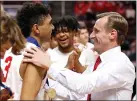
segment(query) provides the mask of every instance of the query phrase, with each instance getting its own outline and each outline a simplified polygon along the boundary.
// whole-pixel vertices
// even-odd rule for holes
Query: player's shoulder
[[[36,47],[38,47],[34,44],[29,42],[27,42],[25,46],[25,48]]]
[[[25,51],[25,49],[28,49],[32,47],[37,47],[35,44],[28,42],[25,44],[25,48],[21,50],[21,54],[23,54]]]

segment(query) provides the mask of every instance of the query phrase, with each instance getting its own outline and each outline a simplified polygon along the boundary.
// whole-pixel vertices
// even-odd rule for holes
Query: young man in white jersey
[[[9,41],[11,45],[11,48],[7,51],[6,52],[4,59],[4,63],[2,64],[4,72],[4,81],[12,90],[14,94],[14,98],[15,100],[19,100],[22,86],[22,81],[23,83],[23,88],[26,84],[24,77],[29,76],[26,78],[30,81],[36,80],[36,83],[34,84],[40,85],[40,86],[39,86],[29,87],[25,93],[22,93],[21,99],[32,100],[36,99],[41,100],[45,99],[44,98],[44,92],[42,96],[41,91],[37,98],[36,97],[39,92],[39,91],[41,84],[41,80],[42,81],[44,77],[44,73],[45,73],[43,69],[34,68],[34,65],[30,64],[22,63],[23,55],[21,55],[26,42],[26,41],[21,33],[20,29],[19,28],[15,22],[10,18],[6,18],[6,21],[4,18],[3,23],[3,24],[1,28],[5,28],[3,31],[1,38],[3,42]],[[53,27],[52,23],[51,22],[52,19],[50,15],[49,14],[48,9],[46,6],[39,3],[26,3],[23,5],[24,9],[22,10],[26,11],[25,13],[27,17],[29,16],[31,18],[26,20],[30,20],[29,23],[31,25],[27,25],[31,29],[28,29],[28,27],[24,27],[23,30],[30,30],[30,34],[34,33],[32,34],[40,37],[37,37],[37,41],[38,39],[40,44],[47,42],[50,42],[50,35],[52,31]],[[31,47],[29,46],[33,46],[37,47],[34,44],[28,43],[26,44],[26,48]],[[26,69],[28,72],[30,68],[32,68],[31,71],[32,73],[28,75],[27,74]],[[38,91],[34,93],[33,93],[33,88],[34,88]],[[45,26],[47,29],[44,33]],[[40,81],[38,81],[37,77],[38,79],[39,77]],[[34,95],[34,97],[31,97],[31,95]],[[9,25],[8,27],[5,25]],[[35,75],[33,74],[34,72],[35,74]],[[29,83],[28,81],[27,84]],[[30,16],[29,14],[30,12]],[[44,39],[45,37],[45,41]]]
[[[25,3],[22,8],[18,11],[17,16],[17,21],[20,27],[22,32],[25,37],[28,37],[27,40],[28,41],[34,44],[39,47],[44,46],[45,48],[45,45],[42,44],[45,44],[45,43],[49,44],[51,35],[52,29],[54,29],[54,26],[52,24],[52,19],[49,13],[49,8],[43,4],[39,3]],[[34,86],[36,85],[32,84],[31,87],[26,85],[29,85],[33,77],[34,79],[34,74],[37,72],[38,75],[39,70],[38,72],[34,70],[34,68],[28,68],[26,71],[25,77],[23,85],[22,87],[28,89],[22,89],[21,98],[23,100],[28,99],[32,97],[31,95],[34,95],[33,98],[34,99],[35,94],[32,89],[36,87]],[[40,81],[39,85],[40,86],[41,86],[40,92],[41,90],[42,94],[39,94],[41,100],[41,96],[43,98],[44,91],[43,86],[44,85],[40,85],[41,83]],[[35,77],[35,78],[39,78],[39,76]],[[35,82],[39,82],[39,81],[36,80]],[[29,82],[25,82],[25,81],[29,80],[27,81]],[[28,72],[30,71],[31,73]],[[37,91],[39,91],[38,89]],[[44,73],[43,74],[44,76]]]

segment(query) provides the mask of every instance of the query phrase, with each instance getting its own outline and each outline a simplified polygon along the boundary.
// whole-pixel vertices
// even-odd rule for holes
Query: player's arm
[[[43,68],[40,68],[32,64],[28,64],[26,68],[26,71],[24,72],[23,81],[21,93],[20,100],[34,100],[38,93],[40,89],[42,81],[44,77],[45,71]]]
[[[87,66],[82,66],[80,62],[79,63],[79,58],[81,54],[81,51],[77,48],[76,47],[72,54],[69,55],[68,61],[66,67],[67,68],[71,70],[73,70],[78,73],[83,73],[86,69]]]

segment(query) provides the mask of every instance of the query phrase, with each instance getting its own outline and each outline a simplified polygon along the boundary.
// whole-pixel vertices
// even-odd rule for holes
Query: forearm
[[[85,87],[87,87],[86,84],[87,86],[87,82],[82,82],[85,81],[87,78],[87,76],[83,78],[82,74],[76,73],[70,70],[64,68],[64,69],[60,71],[57,71],[53,68],[55,67],[51,68],[50,68],[48,72],[48,74],[49,74],[60,83],[65,87],[68,89],[73,91],[74,92],[81,94],[85,94]],[[83,89],[82,91],[80,90]],[[63,75],[62,73],[63,71]],[[76,82],[77,81],[79,82]],[[80,88],[82,89],[79,89]],[[86,89],[87,91],[87,88]]]
[[[115,69],[112,69],[112,71],[106,72],[107,70],[107,68],[106,68],[103,70],[94,71],[94,72],[86,74],[82,74],[76,73],[72,71],[65,68],[59,71],[57,71],[53,68],[50,68],[48,72],[48,74],[49,74],[60,83],[67,88],[77,93],[82,94],[89,94],[95,92],[99,92],[104,91],[109,89],[118,88],[124,85],[127,81],[125,80],[125,76],[127,75],[119,74],[115,73]],[[112,83],[107,83],[107,82],[111,82]],[[112,73],[113,71],[114,73],[114,74]]]
[[[21,96],[20,99],[23,100],[34,100],[38,93],[40,89],[42,81],[44,76],[44,71],[45,73],[44,69],[37,67],[31,64],[28,64],[26,71],[24,75],[22,86]]]
[[[75,71],[78,73],[83,73],[86,69],[86,67],[82,66],[79,61],[75,64]]]

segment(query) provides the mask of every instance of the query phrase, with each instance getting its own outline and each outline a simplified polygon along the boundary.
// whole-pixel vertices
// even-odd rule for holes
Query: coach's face
[[[93,39],[94,43],[94,47],[96,51],[100,54],[106,51],[107,50],[110,43],[110,37],[109,33],[106,29],[106,24],[108,20],[108,17],[104,17],[99,19],[98,19],[95,24],[93,28],[93,32],[91,33],[90,38]]]

